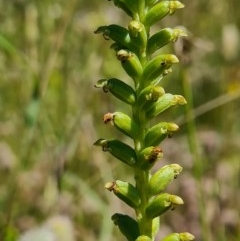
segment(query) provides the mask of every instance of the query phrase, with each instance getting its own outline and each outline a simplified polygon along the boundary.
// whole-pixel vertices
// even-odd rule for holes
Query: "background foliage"
[[[99,36],[94,36],[93,31],[100,25],[118,23],[127,25],[129,19],[109,1],[55,0],[0,0],[0,173],[0,240],[25,240],[23,233],[44,230],[51,230],[62,240],[114,241],[120,239],[109,216],[115,212],[129,212],[120,201],[104,190],[104,183],[119,178],[131,181],[129,169],[91,145],[100,136],[106,138],[112,136],[113,129],[104,125],[101,119],[104,113],[121,109],[121,104],[111,96],[94,89],[94,83],[99,79],[105,77],[126,78],[108,43]],[[189,120],[181,109],[166,115],[169,120],[176,120],[182,127],[179,133],[165,142],[162,148],[165,155],[164,160],[159,165],[175,160],[184,167],[184,171],[171,188],[185,200],[185,206],[165,215],[161,228],[161,236],[173,231],[179,232],[187,230],[195,235],[197,240],[211,241],[240,240],[239,219],[240,131],[239,119],[240,75],[240,2],[236,0],[227,1],[215,0],[185,1],[186,8],[170,18],[166,18],[160,27],[185,26],[190,32],[189,40],[183,44],[179,43],[174,47],[182,60],[182,67],[174,69],[173,74],[162,83],[169,92],[184,93],[184,83],[191,83],[195,119],[189,132]],[[165,51],[173,51],[173,47]]]

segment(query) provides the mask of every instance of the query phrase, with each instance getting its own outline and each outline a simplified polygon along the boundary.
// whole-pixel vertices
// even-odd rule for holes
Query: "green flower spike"
[[[128,106],[128,114],[121,111],[113,111],[104,115],[103,120],[105,124],[111,124],[127,138],[130,145],[116,139],[99,139],[94,144],[101,147],[103,151],[108,152],[115,158],[128,165],[132,172],[135,183],[131,183],[119,180],[106,183],[105,187],[131,208],[136,218],[117,213],[112,216],[113,221],[128,241],[154,241],[160,228],[161,215],[178,205],[184,204],[180,196],[164,192],[168,186],[182,171],[181,165],[169,163],[153,173],[151,169],[163,156],[163,152],[159,146],[164,139],[170,136],[179,129],[177,124],[170,122],[162,121],[158,124],[154,119],[164,112],[174,106],[187,104],[184,97],[178,94],[166,93],[164,89],[159,83],[167,74],[171,73],[173,65],[179,62],[178,58],[173,54],[160,52],[164,46],[175,41],[180,37],[185,37],[186,33],[180,29],[164,27],[152,35],[151,26],[166,16],[173,14],[175,10],[185,7],[180,1],[170,0],[111,0],[114,4],[125,12],[131,18],[127,27],[114,24],[99,27],[94,33],[101,34],[107,40],[111,40],[110,48],[114,50],[117,58],[125,72],[132,81],[131,85],[121,80],[116,78],[100,79],[94,86],[98,88],[102,88],[104,92],[109,92]],[[161,241],[192,241],[195,237],[188,233],[172,233]]]

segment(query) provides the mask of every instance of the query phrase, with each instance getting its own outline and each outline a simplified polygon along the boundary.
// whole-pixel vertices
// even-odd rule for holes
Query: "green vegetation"
[[[114,213],[125,213],[133,216],[132,210],[128,208],[103,189],[104,184],[112,180],[126,180],[133,183],[131,171],[113,158],[91,144],[100,136],[108,139],[114,136],[124,142],[127,140],[116,129],[109,130],[110,126],[104,126],[101,117],[104,113],[120,110],[125,113],[129,113],[130,108],[111,96],[93,88],[99,77],[109,78],[126,79],[126,73],[120,68],[118,60],[114,61],[114,52],[109,50],[109,43],[93,34],[99,25],[120,24],[126,28],[131,20],[109,1],[45,0],[16,0],[8,1],[0,0],[1,13],[0,38],[0,190],[0,240],[16,240],[24,232],[43,225],[52,225],[53,217],[60,215],[70,218],[76,240],[102,241],[123,239],[110,218]],[[180,131],[161,145],[164,155],[159,165],[164,166],[170,163],[178,163],[185,168],[176,181],[168,187],[167,192],[176,194],[182,197],[185,203],[172,212],[164,214],[158,240],[170,233],[185,230],[194,234],[196,240],[227,241],[236,241],[240,239],[238,208],[239,202],[239,111],[240,82],[239,71],[239,41],[240,17],[238,13],[240,1],[203,1],[182,1],[187,7],[182,11],[177,11],[173,16],[164,18],[162,22],[153,29],[153,33],[161,29],[181,24],[189,30],[188,40],[164,47],[164,53],[176,53],[181,64],[174,66],[174,71],[162,81],[164,89],[171,93],[181,93],[188,101],[184,115],[183,111],[184,107],[172,109],[171,113],[167,113],[158,121],[176,122],[180,127]],[[64,235],[60,235],[63,240],[72,240],[72,230],[67,228]],[[127,101],[131,102],[134,97],[130,95]]]

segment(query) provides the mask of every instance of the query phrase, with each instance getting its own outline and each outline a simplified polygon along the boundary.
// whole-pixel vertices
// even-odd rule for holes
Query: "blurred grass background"
[[[103,188],[105,183],[114,179],[133,180],[130,170],[91,144],[100,137],[122,136],[102,123],[103,113],[119,110],[130,111],[112,96],[95,89],[93,84],[100,78],[115,77],[129,81],[109,48],[110,44],[92,33],[100,25],[119,23],[127,26],[129,19],[109,1],[56,0],[0,0],[0,169],[0,240],[8,241],[19,240],[53,240],[54,235],[61,241],[112,241],[123,240],[110,218],[115,212],[132,213],[129,209]],[[240,241],[239,209],[240,197],[239,187],[240,181],[240,113],[239,109],[240,85],[240,2],[236,0],[229,1],[215,0],[189,1],[185,0],[186,8],[165,19],[155,29],[183,25],[189,30],[189,40],[181,41],[163,51],[176,51],[183,64],[173,69],[173,73],[162,82],[167,91],[185,95],[188,99],[189,107],[176,109],[161,116],[161,120],[174,120],[182,126],[180,132],[172,138],[165,141],[162,146],[165,156],[160,165],[177,162],[184,167],[184,173],[167,189],[185,198],[185,206],[163,216],[159,239],[170,232],[188,231],[193,233],[198,241]]]

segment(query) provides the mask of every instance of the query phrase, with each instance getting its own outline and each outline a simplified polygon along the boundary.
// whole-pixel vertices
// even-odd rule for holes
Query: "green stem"
[[[153,239],[152,234],[152,220],[147,218],[145,214],[145,209],[149,201],[148,194],[148,185],[150,173],[149,169],[145,171],[139,169],[135,169],[135,175],[136,187],[139,192],[141,199],[141,205],[136,212],[140,233],[141,235],[145,235]],[[134,139],[135,151],[139,157],[140,152],[145,148],[144,140],[146,127],[147,123],[145,113],[141,110],[140,106],[137,102],[133,109],[133,114],[132,116],[135,122],[138,124],[139,130],[138,136]],[[146,64],[148,59],[146,48],[146,46],[142,46],[142,50],[138,57],[140,60],[143,67]],[[139,11],[140,21],[144,18],[145,14],[145,0],[139,0],[139,5],[138,7]],[[135,86],[137,98],[144,87],[141,83],[141,78],[135,82],[139,84]]]
[[[199,145],[197,139],[197,135],[196,124],[194,120],[193,105],[193,99],[192,92],[189,75],[188,74],[188,69],[185,67],[182,71],[182,79],[183,89],[184,95],[188,101],[188,103],[185,107],[185,113],[187,121],[188,137],[189,146],[191,154],[192,154],[194,166],[193,169],[193,173],[196,180],[196,184],[198,192],[197,194],[198,198],[198,202],[200,219],[200,223],[202,232],[203,240],[208,240],[210,236],[209,234],[210,232],[208,223],[207,223],[205,210],[204,193],[203,187],[201,184],[201,178],[203,171],[203,161],[200,155],[199,149]]]
[[[135,173],[136,186],[141,196],[141,205],[139,209],[137,211],[137,218],[139,226],[140,233],[141,235],[145,235],[149,237],[152,237],[152,220],[147,219],[145,215],[145,209],[148,203],[148,194],[147,189],[150,171],[146,171],[136,170]]]
[[[138,0],[138,5],[139,3],[138,7],[139,11],[140,22],[142,20],[145,14],[145,0]]]
[[[141,199],[141,205],[136,212],[140,233],[142,235],[146,235],[150,237],[151,237],[152,233],[152,221],[147,219],[145,215],[145,209],[148,203],[148,183],[150,172],[137,169],[135,169],[135,175],[136,187],[139,192]],[[134,141],[136,153],[139,155],[140,151],[145,148],[144,143],[144,138],[146,125],[145,114],[139,109],[137,104],[137,106],[133,109],[133,116],[134,120],[138,123],[139,129],[139,134],[137,138]]]

